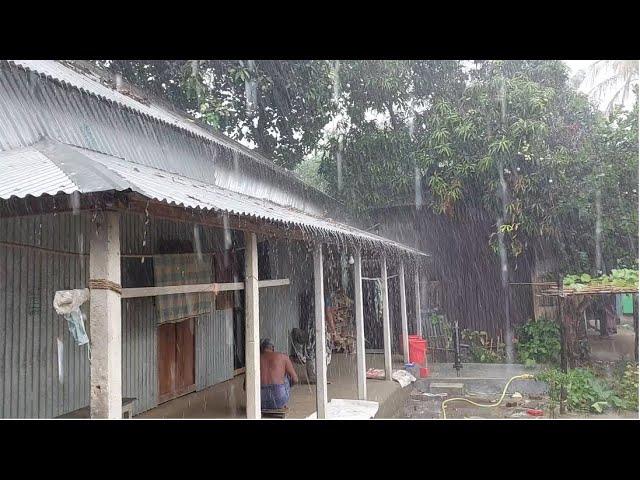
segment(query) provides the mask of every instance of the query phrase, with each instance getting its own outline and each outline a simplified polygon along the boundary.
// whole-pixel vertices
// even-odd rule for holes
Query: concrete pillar
[[[245,232],[245,352],[246,401],[246,414],[249,419],[261,419],[260,374],[260,361],[259,302],[258,269],[257,239],[255,233]]]
[[[421,338],[423,334],[422,329],[421,304],[420,291],[419,266],[418,260],[416,261],[415,272],[415,277],[414,281],[415,285],[415,307],[416,321],[417,335],[421,336]]]
[[[409,363],[409,352],[408,329],[407,303],[406,296],[405,273],[403,260],[401,258],[399,265],[399,285],[400,289],[401,319],[403,350],[404,362]]]
[[[121,301],[120,294],[110,288],[101,288],[108,284],[119,287],[121,279],[120,256],[119,212],[105,212],[103,223],[91,225],[89,270],[90,284],[90,338],[91,351],[90,374],[90,418],[122,419],[121,319]],[[93,284],[91,281],[102,280]]]
[[[317,419],[326,419],[327,399],[327,379],[326,346],[325,313],[323,276],[323,267],[322,244],[318,243],[314,247],[313,253],[314,271],[315,313],[315,329],[316,347],[315,351],[316,371],[316,391]]]
[[[367,400],[366,370],[365,339],[364,328],[363,305],[362,270],[362,262],[361,249],[356,249],[354,257],[354,299],[356,330],[357,378],[357,391],[359,400]]]
[[[385,375],[387,380],[392,380],[392,367],[391,330],[389,308],[388,278],[386,257],[383,256],[381,262],[382,297],[383,307],[383,333],[384,349]]]

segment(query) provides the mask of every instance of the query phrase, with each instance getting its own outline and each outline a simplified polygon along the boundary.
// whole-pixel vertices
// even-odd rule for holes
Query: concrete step
[[[431,382],[429,386],[429,391],[432,393],[446,393],[450,397],[456,395],[464,395],[464,383],[442,382]]]
[[[473,392],[490,395],[501,394],[508,380],[504,378],[475,378],[456,377],[452,378],[419,379],[414,386],[421,391],[436,392],[430,387],[436,383],[452,384],[463,384],[465,392]],[[543,382],[532,380],[517,379],[512,382],[509,387],[507,393],[512,394],[515,392],[519,392],[523,394],[533,394],[538,395],[547,393],[548,386]]]

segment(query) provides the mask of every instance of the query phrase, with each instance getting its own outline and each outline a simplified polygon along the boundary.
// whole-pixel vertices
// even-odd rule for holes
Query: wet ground
[[[420,379],[415,383],[409,399],[396,418],[417,419],[443,419],[442,404],[443,400],[454,398],[465,398],[480,404],[490,404],[498,401],[508,380],[515,376],[525,374],[536,374],[538,369],[525,367],[518,364],[464,364],[458,375],[452,364],[432,364],[429,379]],[[462,401],[448,402],[446,406],[446,415],[447,419],[460,418],[512,418],[516,419],[537,418],[527,414],[527,410],[541,408],[546,398],[546,384],[532,380],[518,380],[511,381],[504,400],[500,406],[492,408],[478,407]],[[517,398],[511,398],[514,393]]]
[[[590,330],[588,335],[589,341],[591,359],[597,361],[615,362],[618,361],[633,361],[635,353],[635,332],[627,319],[617,327],[617,333],[607,337],[603,337],[597,332]]]
[[[396,418],[407,419],[443,419],[442,402],[447,399],[458,398],[465,398],[474,402],[485,405],[498,403],[507,382],[511,377],[525,373],[535,374],[539,369],[527,369],[523,365],[493,364],[465,364],[458,377],[451,364],[437,364],[431,366],[432,374],[429,379],[418,380],[412,387],[409,399],[397,413]],[[499,406],[489,408],[475,406],[464,401],[451,401],[446,403],[446,419],[502,419],[525,420],[556,419],[638,419],[638,412],[610,412],[603,414],[577,413],[567,413],[560,415],[557,407],[550,411],[546,384],[533,380],[516,380],[511,383],[503,400]],[[531,410],[541,410],[543,415],[537,416],[527,412]]]
[[[492,408],[481,408],[462,402],[451,402],[446,405],[446,419],[492,419],[525,420],[558,419],[591,419],[595,420],[616,419],[639,419],[638,413],[625,411],[600,414],[590,413],[578,413],[572,412],[560,415],[556,408],[553,412],[548,409],[548,398],[544,396],[534,398],[524,395],[524,399],[518,402],[507,396],[500,406]],[[417,400],[412,396],[397,417],[407,419],[443,419],[441,399],[435,399]],[[500,397],[483,397],[466,395],[465,397],[478,403],[484,404],[495,403]],[[542,416],[533,416],[526,412],[530,409],[542,410]],[[509,403],[514,405],[508,407]]]
[[[240,375],[231,380],[217,384],[209,388],[174,399],[139,415],[134,418],[189,419],[223,419],[246,418],[246,399],[242,384],[244,375]],[[334,354],[327,371],[328,381],[328,398],[357,399],[356,355]],[[398,382],[372,379],[367,381],[368,400],[380,402],[377,418],[390,418],[401,409],[408,396],[411,386],[401,389]],[[305,372],[301,365],[295,365],[301,383],[292,387],[288,418],[293,419],[304,419],[316,411],[316,403],[315,384],[308,384],[305,379]],[[384,368],[384,356],[376,354],[366,354],[367,368]],[[402,363],[394,363],[394,369],[402,368]]]
[[[546,395],[534,394],[520,394],[515,392],[507,395],[499,406],[490,408],[475,406],[463,401],[451,401],[446,404],[446,419],[527,419],[536,420],[542,418],[550,418],[551,414],[546,407],[548,399]],[[416,388],[405,405],[403,410],[397,418],[416,419],[443,419],[442,401],[447,399],[458,398],[464,398],[482,405],[495,404],[500,398],[501,394],[489,395],[479,392],[466,392],[460,395],[454,394],[437,397],[429,396],[429,392],[421,392]],[[543,410],[543,416],[528,415],[527,410]],[[513,398],[514,394],[519,398]]]

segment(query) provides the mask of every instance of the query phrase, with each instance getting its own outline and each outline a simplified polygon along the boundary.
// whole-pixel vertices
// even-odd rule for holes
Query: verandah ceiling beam
[[[101,192],[46,195],[38,197],[13,198],[0,201],[0,218],[17,217],[56,213],[100,212],[109,211],[131,212],[174,221],[193,223],[218,228],[226,228],[278,238],[301,241],[309,244],[309,248],[318,238],[298,225],[259,219],[209,210],[202,210],[170,204],[151,199],[135,192],[105,191]],[[362,248],[363,256],[378,256],[381,252],[375,245],[359,245],[352,238],[344,237],[344,243],[331,235],[326,235],[321,242],[332,245],[344,244],[351,247]],[[393,256],[413,256],[413,254],[390,247],[386,254]]]
[[[299,227],[279,227],[270,222],[255,220],[237,215],[208,211],[197,212],[192,209],[165,204],[161,202],[150,200],[138,194],[129,194],[128,199],[128,204],[123,210],[150,216],[156,218],[192,223],[218,228],[229,228],[263,235],[305,241],[310,240]]]

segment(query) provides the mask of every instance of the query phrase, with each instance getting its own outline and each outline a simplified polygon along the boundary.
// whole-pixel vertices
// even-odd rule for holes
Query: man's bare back
[[[285,374],[288,374],[293,384],[298,382],[298,378],[290,358],[284,354],[275,352],[268,350],[266,350],[260,354],[260,373],[261,385],[282,385],[285,381]]]

